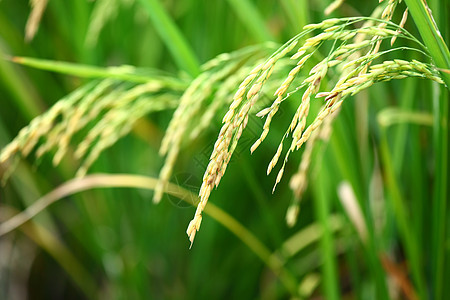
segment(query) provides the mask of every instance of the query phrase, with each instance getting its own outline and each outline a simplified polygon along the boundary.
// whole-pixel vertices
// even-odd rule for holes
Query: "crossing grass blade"
[[[438,28],[435,20],[434,20],[426,1],[418,0],[405,0],[405,1],[423,40],[430,54],[438,67],[445,70],[450,70],[450,52],[444,40],[440,30]],[[450,74],[446,72],[440,72],[448,88],[450,88]],[[437,13],[440,10],[436,10]]]
[[[267,26],[263,18],[255,5],[251,1],[247,0],[227,0],[230,5],[234,11],[237,15],[239,19],[245,26],[257,42],[261,42],[272,41],[274,39]]]
[[[167,76],[162,76],[155,71],[147,70],[143,72],[133,67],[125,65],[126,66],[110,67],[104,68],[88,65],[77,64],[66,62],[47,60],[28,57],[14,57],[10,60],[15,63],[34,68],[54,72],[80,77],[85,78],[109,78],[138,83],[148,83],[156,80],[161,81],[175,89],[181,89],[185,88],[185,84],[174,78]]]
[[[161,38],[165,43],[172,55],[179,68],[187,72],[190,76],[194,77],[200,73],[200,66],[198,60],[190,46],[174,21],[169,15],[159,0],[140,0],[139,2],[143,7],[152,21],[152,23]]]

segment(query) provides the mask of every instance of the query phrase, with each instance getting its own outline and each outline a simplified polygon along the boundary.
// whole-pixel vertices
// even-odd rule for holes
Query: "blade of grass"
[[[159,0],[141,0],[139,1],[148,14],[157,32],[168,48],[172,55],[172,56],[179,68],[185,71],[190,75],[194,77],[200,73],[200,65],[193,51],[175,23],[168,14],[162,5]]]
[[[408,138],[407,130],[408,132],[407,124],[400,124],[395,130],[395,134],[393,150],[394,151],[393,156],[394,165],[394,169],[397,175],[399,175],[404,162],[406,146],[407,136]],[[400,107],[405,110],[411,110],[413,103],[415,99],[414,95],[416,92],[417,82],[418,80],[414,78],[411,78],[400,83],[402,84],[401,95],[399,102],[400,102]]]
[[[326,188],[327,182],[327,177],[322,167],[317,177],[320,178],[320,183],[316,182],[314,185],[314,190],[315,198],[313,202],[316,216],[322,227],[322,234],[320,242],[320,247],[323,258],[323,282],[324,294],[326,299],[335,300],[340,299],[339,286],[337,270],[336,255],[329,217],[330,215],[330,194],[326,192],[330,190]]]
[[[146,83],[154,81],[161,82],[164,84],[169,85],[171,88],[183,90],[186,88],[186,85],[177,79],[153,74],[148,75],[144,73],[140,73],[133,67],[128,66],[110,67],[105,68],[81,64],[57,61],[26,57],[13,57],[12,61],[19,64],[38,69],[76,76],[86,78],[109,78],[138,83]]]
[[[405,0],[408,7],[409,11],[412,16],[422,38],[424,43],[438,68],[449,70],[450,68],[450,52],[431,14],[431,11],[424,0]],[[445,72],[441,72],[441,76],[446,84],[448,89],[450,89],[450,74]]]
[[[13,103],[18,107],[24,116],[30,120],[44,110],[41,102],[37,100],[37,96],[33,93],[33,89],[26,84],[23,78],[23,74],[20,74],[18,70],[9,62],[0,57],[0,80],[2,81],[2,85],[8,90],[9,90],[14,99]],[[0,55],[3,55],[2,45],[0,43]]]
[[[248,30],[258,42],[274,41],[274,38],[269,31],[264,23],[264,18],[260,14],[258,10],[251,1],[247,0],[228,0],[228,2],[235,12],[240,20],[246,27]]]
[[[396,220],[399,228],[400,236],[404,244],[406,254],[408,261],[408,266],[411,270],[412,275],[414,280],[417,293],[421,299],[426,299],[425,281],[421,267],[421,258],[419,255],[420,252],[418,248],[420,246],[415,241],[413,234],[414,232],[410,230],[410,217],[400,190],[395,174],[393,163],[388,144],[386,132],[386,128],[383,126],[382,121],[378,120],[381,129],[380,140],[380,155],[383,165],[387,188],[390,195],[392,208],[396,217]]]
[[[442,299],[444,294],[444,273],[446,244],[446,230],[448,191],[448,165],[449,161],[448,157],[449,143],[448,139],[449,137],[448,123],[449,113],[449,103],[448,93],[444,90],[442,94],[439,93],[440,88],[435,86],[433,111],[434,115],[433,130],[434,167],[434,180],[432,214],[432,237],[433,277],[433,298],[438,299]]]
[[[405,125],[404,123],[413,123],[417,125],[432,126],[433,122],[433,116],[428,113],[417,112],[405,111],[400,109],[394,108],[387,108],[383,110],[378,114],[378,119],[380,123],[383,127],[388,127],[396,124]]]
[[[432,214],[432,267],[432,297],[435,299],[443,299],[447,293],[445,289],[444,278],[448,278],[445,269],[446,264],[449,259],[446,255],[448,247],[446,241],[446,237],[448,233],[447,221],[448,217],[448,202],[449,196],[448,192],[449,172],[449,119],[450,115],[449,102],[450,85],[446,84],[448,89],[432,84],[433,108],[434,121],[433,126],[434,173],[433,197]],[[449,6],[448,1],[440,1],[436,0],[431,2],[432,8],[434,9],[436,20],[442,30],[442,35],[448,39],[450,32],[448,28]]]
[[[310,22],[308,22],[309,16],[309,7],[308,1],[284,0],[282,0],[281,3],[286,14],[290,22],[293,27],[293,33],[295,34],[301,31],[304,26]]]
[[[303,228],[284,241],[279,250],[273,253],[273,257],[277,257],[282,256],[285,260],[289,259],[294,256],[302,250],[321,239],[322,233],[322,225],[318,222],[316,222]],[[328,220],[330,227],[330,229],[333,234],[337,234],[339,231],[343,231],[346,224],[344,218],[340,215],[334,214],[329,216]]]
[[[79,192],[97,188],[115,188],[122,187],[146,189],[153,190],[159,179],[145,176],[125,174],[92,174],[79,179],[72,179],[61,185],[39,199],[20,213],[0,224],[0,236],[4,235],[14,230],[28,221],[41,212],[50,205],[65,197]],[[213,204],[211,203],[205,208],[205,212],[233,233],[259,257],[275,274],[279,276],[280,280],[294,297],[297,293],[297,286],[296,279],[284,268],[281,260],[273,258],[269,249],[254,235],[234,218]],[[198,197],[194,194],[174,184],[169,183],[165,192],[190,204],[198,202]]]
[[[378,258],[379,246],[376,241],[375,236],[373,223],[371,220],[367,201],[362,201],[368,197],[365,197],[363,192],[361,179],[358,175],[357,168],[354,164],[354,154],[348,146],[346,131],[344,128],[342,118],[337,118],[334,125],[333,133],[330,141],[336,163],[343,177],[351,183],[354,192],[363,210],[365,223],[368,230],[369,236],[364,252],[367,263],[374,278],[376,287],[376,296],[380,299],[389,299],[389,296],[386,284],[386,278],[385,273],[381,266],[380,262]]]

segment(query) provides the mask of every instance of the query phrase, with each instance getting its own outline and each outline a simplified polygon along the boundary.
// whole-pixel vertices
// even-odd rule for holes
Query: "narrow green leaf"
[[[73,63],[26,57],[13,57],[12,61],[19,64],[38,69],[76,76],[86,78],[111,78],[125,81],[129,81],[139,83],[145,83],[153,81],[162,81],[166,84],[174,88],[185,88],[185,85],[180,81],[176,79],[164,76],[153,74],[150,72],[141,72],[137,69],[131,66],[127,66],[109,67],[105,68],[94,66]]]
[[[257,9],[250,0],[228,0],[229,5],[230,4],[240,20],[246,27],[256,40],[260,42],[273,41],[274,39],[264,23],[264,20]]]
[[[12,96],[16,101],[13,102],[20,110],[25,117],[31,119],[43,111],[43,106],[37,98],[33,92],[34,90],[28,86],[22,75],[14,67],[11,63],[1,58],[0,59],[0,80],[5,87],[10,92]],[[2,52],[0,48],[0,55]]]
[[[386,135],[386,129],[378,118],[381,129],[381,143],[380,148],[381,158],[384,168],[384,172],[386,179],[386,185],[390,198],[392,208],[396,218],[400,233],[400,236],[403,242],[408,259],[408,263],[417,289],[417,293],[420,297],[420,299],[426,299],[425,280],[420,264],[421,258],[419,255],[419,248],[423,245],[418,245],[415,241],[414,233],[410,228],[409,220],[410,216],[406,204],[406,202],[402,195],[398,181],[396,177],[393,163]]]
[[[315,182],[314,187],[315,196],[314,203],[314,207],[317,220],[321,223],[322,234],[319,245],[322,255],[324,263],[323,266],[323,291],[326,299],[336,300],[340,299],[339,285],[338,281],[336,255],[335,245],[332,230],[331,231],[330,216],[331,209],[329,203],[331,199],[328,186],[328,175],[326,175],[325,169],[322,167],[317,175],[320,179],[320,183]]]
[[[421,0],[405,0],[405,1],[417,27],[425,44],[437,67],[441,69],[450,69],[450,51],[445,43],[441,34],[425,1]],[[450,89],[450,74],[445,72],[441,72],[442,77],[446,84],[448,89]]]
[[[308,24],[309,12],[309,7],[308,1],[284,0],[282,0],[281,3],[286,14],[290,22],[293,27],[293,32],[296,33],[301,32],[303,27]]]
[[[154,26],[160,37],[168,48],[172,55],[172,56],[179,68],[185,71],[190,75],[194,77],[200,73],[200,65],[194,53],[172,18],[168,14],[158,0],[140,0],[140,2],[147,12]]]

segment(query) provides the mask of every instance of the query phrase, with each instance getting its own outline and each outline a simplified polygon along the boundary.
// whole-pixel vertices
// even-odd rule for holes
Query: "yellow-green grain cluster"
[[[329,136],[332,121],[347,96],[355,94],[377,82],[410,77],[421,77],[443,83],[437,71],[432,65],[415,61],[405,61],[396,59],[376,64],[385,54],[406,48],[392,48],[383,52],[379,51],[383,40],[395,37],[409,39],[421,44],[403,29],[405,15],[399,25],[390,22],[393,12],[399,1],[390,0],[382,13],[382,20],[367,18],[330,19],[317,24],[306,25],[304,32],[293,38],[272,55],[266,62],[255,67],[239,87],[228,110],[223,119],[223,125],[210,158],[210,162],[205,172],[200,192],[200,201],[193,219],[188,226],[187,233],[192,244],[201,223],[203,211],[213,188],[218,185],[225,171],[232,154],[248,120],[250,110],[258,100],[261,91],[272,74],[278,74],[277,63],[295,49],[301,38],[307,34],[312,35],[317,29],[321,31],[306,40],[290,58],[296,62],[274,93],[275,98],[270,106],[261,110],[256,116],[265,118],[261,135],[250,148],[251,152],[255,151],[268,135],[271,123],[281,104],[286,100],[294,97],[300,89],[305,89],[299,101],[299,105],[274,155],[268,164],[267,175],[275,168],[286,147],[286,152],[275,181],[274,189],[281,179],[290,153],[298,149],[309,140],[312,140],[311,146],[307,148],[297,173],[291,181],[291,186],[296,196],[287,213],[287,220],[290,225],[294,224],[299,210],[298,204],[307,182],[307,170],[310,163],[313,143],[321,136]],[[330,53],[308,70],[308,76],[301,80],[297,78],[306,65],[311,65],[310,61],[317,61],[315,54],[322,45],[328,42],[333,44]],[[311,123],[307,124],[311,98],[324,98],[321,109]],[[321,85],[325,77],[330,81],[336,82],[333,88]],[[285,147],[284,142],[286,138],[291,138],[290,143]],[[354,27],[360,21],[365,21],[362,27]],[[337,80],[328,74],[338,74]]]
[[[33,119],[29,125],[21,130],[16,138],[0,152],[0,164],[4,164],[18,153],[25,158],[34,150],[37,158],[49,152],[54,151],[53,158],[53,165],[58,165],[63,157],[74,147],[75,157],[81,160],[81,165],[78,170],[77,176],[83,176],[102,151],[112,145],[121,137],[129,133],[137,120],[150,112],[173,108],[177,105],[177,99],[168,93],[163,96],[156,95],[164,86],[163,82],[154,81],[133,86],[128,83],[119,83],[114,80],[109,79],[101,81],[95,81],[82,87],[56,103],[45,113]],[[76,134],[81,135],[81,143],[73,144]],[[91,127],[87,134],[85,129]]]
[[[193,140],[206,128],[210,125],[217,111],[229,104],[234,88],[247,74],[251,65],[264,53],[274,48],[273,44],[269,44],[257,47],[251,47],[228,54],[222,54],[203,65],[201,74],[196,78],[192,82],[183,94],[179,105],[174,113],[163,140],[160,150],[160,154],[165,156],[165,161],[159,176],[160,181],[155,189],[154,202],[159,202],[172,173],[177,158],[182,146],[183,142]]]

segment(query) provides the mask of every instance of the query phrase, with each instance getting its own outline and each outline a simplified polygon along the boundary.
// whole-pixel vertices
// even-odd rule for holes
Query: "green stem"
[[[172,56],[179,68],[185,71],[190,75],[194,77],[200,73],[200,65],[193,51],[175,23],[158,0],[141,0],[139,1],[147,12],[154,26],[160,37],[168,48],[172,55]]]
[[[415,242],[409,219],[408,212],[396,178],[392,158],[390,154],[386,133],[386,129],[381,124],[381,143],[380,147],[381,154],[381,158],[384,168],[384,173],[387,187],[389,191],[393,210],[396,218],[399,229],[404,245],[408,260],[408,263],[412,273],[413,278],[416,284],[417,292],[421,299],[426,299],[425,280],[421,271],[420,265],[422,260],[419,254],[418,246]]]
[[[36,201],[22,212],[0,224],[0,236],[5,235],[28,221],[41,212],[50,205],[63,198],[76,193],[96,188],[115,188],[122,187],[148,189],[153,190],[158,182],[158,179],[144,176],[125,174],[93,174],[80,178],[70,180],[56,188]],[[205,213],[209,215],[229,230],[254,252],[280,279],[282,283],[289,291],[293,296],[297,295],[297,284],[296,280],[283,266],[283,262],[278,258],[273,257],[270,250],[252,233],[229,214],[210,202],[205,209]],[[198,197],[194,194],[174,184],[168,183],[166,193],[179,198],[184,201],[190,204],[198,202]]]
[[[448,201],[449,159],[448,155],[449,145],[449,126],[448,128],[450,114],[449,103],[449,97],[450,91],[433,83],[433,113],[434,117],[433,130],[434,170],[434,176],[432,214],[432,241],[431,245],[432,263],[432,294],[433,299],[441,299],[445,298],[445,279],[448,274],[445,267],[450,261],[446,255],[448,249],[446,241],[446,237],[448,233],[447,225],[448,213]],[[449,6],[448,1],[442,1],[434,0],[430,4],[434,10],[437,23],[444,30],[440,33],[448,39],[450,35],[448,27]]]
[[[281,0],[281,4],[290,22],[293,27],[293,31],[294,33],[302,31],[302,29],[308,22],[309,15],[309,11],[308,7],[309,5],[308,1],[286,0]]]
[[[362,200],[367,198],[362,191],[362,184],[361,179],[358,175],[356,166],[352,165],[353,161],[351,158],[353,155],[349,148],[345,148],[348,142],[345,142],[346,138],[345,131],[342,127],[342,118],[338,118],[335,123],[333,134],[331,136],[331,144],[337,165],[343,177],[351,183],[356,196],[360,203],[361,207],[367,207],[366,201]],[[365,250],[366,259],[374,277],[376,285],[377,298],[381,299],[385,299],[389,298],[386,283],[386,278],[384,270],[382,268],[377,254],[380,248],[376,240],[373,223],[369,209],[364,210],[365,221],[369,234],[369,238],[364,248]]]
[[[435,162],[434,167],[433,203],[432,208],[432,262],[433,284],[433,299],[443,299],[444,270],[446,246],[446,230],[448,191],[448,163],[449,137],[448,122],[449,112],[448,93],[442,88],[435,86],[434,105],[433,104],[434,116],[433,132],[434,156]],[[439,91],[443,92],[441,95]]]
[[[235,12],[240,20],[246,27],[256,40],[260,42],[265,42],[275,40],[272,36],[264,23],[264,20],[258,10],[252,2],[248,0],[228,0],[228,2]]]
[[[405,0],[405,1],[417,27],[426,47],[427,48],[437,67],[441,69],[450,70],[450,51],[445,43],[441,34],[425,1],[423,0]],[[445,72],[441,72],[441,76],[446,84],[448,89],[450,89],[450,74]]]
[[[50,60],[28,57],[13,57],[11,60],[16,63],[26,66],[42,70],[54,72],[85,78],[109,78],[138,83],[142,83],[157,82],[165,85],[173,89],[182,90],[186,89],[186,84],[175,78],[164,76],[150,72],[140,72],[140,70],[130,66],[100,67],[82,64],[59,61]]]
[[[317,177],[320,178],[321,184],[314,184],[315,194],[314,204],[317,218],[322,228],[322,234],[320,242],[320,247],[323,258],[324,295],[325,294],[325,299],[336,300],[340,299],[339,294],[338,279],[336,257],[336,253],[330,223],[330,208],[328,202],[330,198],[327,193],[329,189],[325,186],[327,182],[324,180],[325,176],[325,172],[321,169]]]
[[[441,89],[442,93],[439,96],[439,88],[436,87],[433,104],[434,117],[433,132],[433,137],[435,160],[435,169],[432,214],[432,282],[433,291],[432,294],[434,299],[442,299],[443,295],[443,285],[445,258],[445,237],[447,200],[448,170],[448,123],[449,107],[448,103],[449,99],[447,93]],[[435,63],[438,68],[448,70],[445,72],[441,72],[443,78],[447,86],[447,92],[450,88],[450,74],[447,73],[450,68],[450,53],[447,47],[427,4],[425,0],[405,0],[408,7],[422,37]],[[448,8],[445,2],[443,2],[443,11],[439,10],[439,2],[435,1],[433,6],[438,21],[444,30],[443,34],[445,35],[447,26],[445,26]]]
[[[0,87],[4,86],[6,91],[11,94],[11,97],[16,101],[10,101],[15,105],[16,105],[25,118],[30,120],[43,111],[45,106],[36,94],[32,86],[28,84],[25,76],[12,64],[0,56]],[[2,47],[0,44],[0,55],[4,56]],[[2,95],[3,99],[6,95]],[[3,109],[7,109],[4,106]]]

